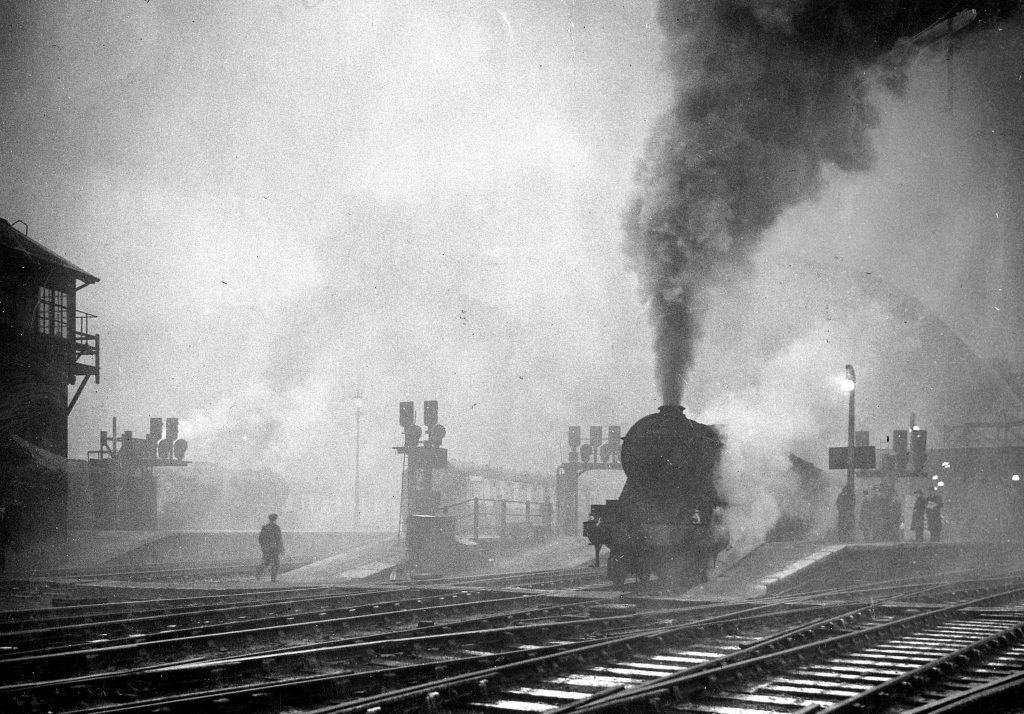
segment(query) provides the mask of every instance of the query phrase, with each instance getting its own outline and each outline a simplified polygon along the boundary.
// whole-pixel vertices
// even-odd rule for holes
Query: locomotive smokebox
[[[678,405],[664,405],[655,413],[642,418],[631,427],[623,439],[621,450],[621,463],[628,480],[649,499],[680,497],[689,500],[696,491],[703,492],[711,488],[722,445],[717,431],[712,427],[689,419],[685,416],[683,407]]]
[[[613,582],[620,585],[631,572],[642,582],[653,574],[664,583],[682,584],[705,579],[717,553],[727,546],[728,536],[722,524],[721,501],[717,490],[718,470],[723,444],[716,428],[687,418],[681,405],[664,405],[656,413],[643,417],[632,426],[622,440],[621,463],[627,479],[619,498],[600,507],[597,520],[589,524],[588,537],[610,547],[608,571]]]

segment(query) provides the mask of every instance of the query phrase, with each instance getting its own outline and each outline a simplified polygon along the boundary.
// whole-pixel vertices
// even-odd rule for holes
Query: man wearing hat
[[[284,549],[283,537],[280,526],[276,523],[278,516],[275,512],[268,515],[268,522],[262,526],[258,539],[259,544],[262,551],[262,563],[256,575],[258,581],[266,570],[269,566],[271,582],[276,582],[280,564],[279,558]]]

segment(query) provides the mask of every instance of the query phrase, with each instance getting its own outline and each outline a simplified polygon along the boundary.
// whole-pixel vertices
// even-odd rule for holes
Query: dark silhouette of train
[[[657,413],[643,417],[630,428],[622,442],[621,461],[626,481],[619,498],[591,506],[590,520],[584,523],[584,532],[599,553],[602,546],[610,548],[607,564],[608,577],[615,584],[621,586],[630,575],[643,584],[653,576],[664,586],[685,586],[705,581],[718,553],[728,547],[729,536],[722,522],[724,503],[717,488],[718,470],[723,444],[719,433],[714,427],[687,419],[682,406],[662,406]]]

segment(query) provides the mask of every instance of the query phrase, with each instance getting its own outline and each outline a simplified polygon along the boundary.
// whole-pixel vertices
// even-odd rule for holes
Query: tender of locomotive
[[[584,533],[595,546],[606,546],[611,550],[607,561],[608,577],[619,586],[631,575],[643,583],[654,575],[662,584],[684,585],[706,580],[717,554],[728,546],[729,536],[722,523],[723,503],[716,486],[718,466],[723,446],[720,436],[714,427],[688,419],[681,406],[662,406],[657,413],[644,417],[634,424],[623,439],[620,458],[627,480],[618,499],[591,506],[591,519],[584,524]]]

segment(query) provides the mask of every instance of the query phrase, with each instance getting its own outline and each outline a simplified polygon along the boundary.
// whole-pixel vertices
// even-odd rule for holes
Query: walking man
[[[278,517],[275,512],[268,515],[268,522],[262,526],[258,539],[259,544],[262,551],[262,563],[256,576],[257,581],[261,578],[265,570],[269,567],[271,582],[276,582],[280,564],[279,558],[284,549],[283,535],[279,526],[276,522]]]

